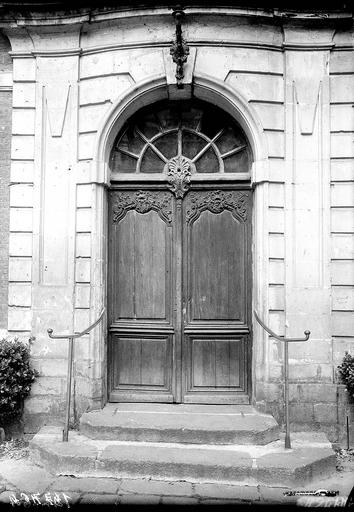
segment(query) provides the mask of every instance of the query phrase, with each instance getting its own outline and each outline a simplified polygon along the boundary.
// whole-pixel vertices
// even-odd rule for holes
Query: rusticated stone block
[[[289,408],[290,410],[290,421],[300,423],[312,423],[314,420],[314,408],[313,404],[309,403],[302,403],[300,404],[290,404]]]
[[[63,417],[49,416],[45,413],[33,414],[25,411],[23,415],[24,429],[24,434],[34,434],[38,432],[43,425],[49,424],[55,426],[64,426],[64,415],[61,416]]]
[[[141,494],[137,495],[125,494],[123,495],[119,495],[118,498],[118,503],[124,505],[155,505],[159,504],[160,500],[160,496],[152,495],[145,495]]]
[[[333,368],[331,364],[289,364],[289,376],[290,380],[297,381],[327,382],[333,382]]]
[[[32,316],[32,312],[30,308],[16,307],[10,307],[8,311],[8,329],[12,331],[30,331],[31,329]]]
[[[19,258],[11,257],[9,264],[9,280],[14,282],[18,281],[23,282],[27,281],[31,281],[32,271],[32,258]]]
[[[35,107],[35,103],[36,83],[27,83],[21,82],[23,83],[15,83],[13,89],[13,105],[16,107]]]
[[[190,482],[179,481],[173,482],[169,481],[145,479],[124,479],[119,489],[119,494],[149,494],[171,496],[191,496],[193,493],[193,488]],[[195,493],[199,494],[197,489]]]
[[[10,306],[31,306],[31,283],[9,283],[9,292],[8,301]]]
[[[248,501],[255,501],[259,500],[259,495],[257,486],[253,485],[232,485],[222,484],[218,485],[207,483],[197,483],[195,486],[195,495],[205,498],[222,498],[226,499],[235,500],[233,499]]]
[[[60,476],[55,481],[52,486],[53,489],[61,491],[74,491],[86,493],[99,494],[116,494],[119,486],[120,480],[112,478],[79,478],[64,476]]]
[[[33,206],[33,185],[29,184],[13,184],[10,189],[10,203],[11,207],[29,207]]]
[[[322,403],[314,404],[314,420],[320,423],[333,424],[337,422],[337,404]]]
[[[57,397],[53,396],[48,397],[46,396],[35,396],[27,399],[24,406],[24,410],[26,413],[37,414],[50,414],[54,415],[59,413],[64,410],[64,405]]]
[[[80,505],[116,505],[118,500],[118,496],[115,494],[109,494],[101,495],[103,494],[86,493],[88,494],[84,494],[80,501]]]
[[[264,382],[266,383],[258,384],[256,388],[256,392],[257,400],[261,400],[270,401],[279,400],[279,401],[283,400],[284,395],[283,386],[281,383],[270,382],[270,383]]]
[[[299,402],[304,403],[308,402],[312,403],[319,402],[327,402],[331,403],[336,402],[337,398],[337,384],[328,384],[306,383],[289,383],[289,400],[293,402]]]
[[[60,395],[64,392],[65,386],[65,380],[60,378],[54,377],[38,377],[32,385],[31,392],[31,396],[40,395]]]
[[[67,360],[63,359],[38,359],[40,373],[44,376],[49,377],[57,377],[61,376],[65,377],[67,374]]]
[[[32,232],[33,222],[32,213],[33,215],[32,207],[23,208],[11,207],[10,212],[10,231],[17,231]]]

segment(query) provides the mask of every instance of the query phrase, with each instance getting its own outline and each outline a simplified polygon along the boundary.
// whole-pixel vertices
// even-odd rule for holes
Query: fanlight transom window
[[[171,102],[167,104],[156,105],[152,108],[144,108],[127,123],[116,139],[111,155],[110,165],[112,174],[139,173],[145,174],[160,173],[167,173],[171,165],[188,165],[191,173],[249,173],[252,156],[249,144],[242,130],[232,117],[220,109],[208,104],[200,102],[188,103]]]

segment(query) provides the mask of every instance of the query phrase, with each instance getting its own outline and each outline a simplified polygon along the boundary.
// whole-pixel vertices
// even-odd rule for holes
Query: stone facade
[[[0,328],[6,328],[9,336],[36,337],[32,349],[33,362],[41,373],[25,406],[26,431],[35,432],[41,424],[59,422],[64,410],[67,341],[48,339],[47,330],[50,326],[56,332],[80,331],[94,321],[105,303],[106,235],[105,221],[106,187],[109,183],[107,160],[115,136],[125,120],[142,106],[164,98],[176,99],[194,96],[224,107],[240,122],[250,140],[255,158],[251,174],[255,192],[253,227],[253,306],[271,329],[284,336],[301,336],[305,329],[312,331],[310,341],[289,347],[291,419],[296,428],[323,429],[335,440],[342,425],[335,371],[346,350],[353,352],[354,314],[354,81],[353,16],[347,11],[286,14],[275,10],[206,7],[187,8],[182,32],[190,47],[182,90],[176,87],[175,70],[169,51],[175,28],[169,7],[124,10],[111,8],[21,15],[16,22],[3,15],[1,30],[10,41],[13,70],[10,209],[6,205],[7,160],[0,159],[2,214],[0,253]],[[76,342],[74,404],[76,420],[87,408],[100,408],[106,401],[106,325],[102,325]],[[282,377],[283,373],[283,344],[268,337],[254,320],[252,375],[254,404],[283,421]],[[8,263],[3,260],[7,245],[6,215],[10,215]],[[9,118],[0,122],[8,149]],[[8,309],[3,308],[2,297],[6,290],[8,268]],[[9,65],[0,72],[7,76]]]
[[[0,36],[0,142],[0,216],[1,220],[0,231],[0,337],[6,335],[7,329],[8,305],[8,268],[9,246],[9,196],[10,174],[10,155],[11,133],[11,124],[12,114],[11,110],[12,102],[12,62],[9,53],[10,49],[10,44],[6,38]]]

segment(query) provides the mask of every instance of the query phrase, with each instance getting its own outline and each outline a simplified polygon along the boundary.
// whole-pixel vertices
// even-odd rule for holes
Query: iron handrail
[[[285,436],[285,449],[291,449],[290,430],[289,405],[289,372],[288,349],[288,342],[303,342],[308,341],[311,333],[309,330],[304,330],[305,338],[288,338],[276,334],[268,327],[264,323],[259,317],[255,309],[254,314],[257,321],[266,332],[272,337],[280,341],[284,342],[284,384],[285,418],[286,433]]]
[[[254,309],[254,314],[258,323],[270,334],[270,336],[280,341],[291,342],[295,342],[308,341],[309,337],[311,333],[309,330],[304,330],[305,338],[285,338],[284,336],[276,335],[270,328],[265,325],[259,317],[256,311]]]
[[[69,334],[61,334],[53,335],[53,329],[49,328],[47,330],[50,339],[69,339],[68,356],[68,364],[67,381],[66,404],[66,416],[65,423],[63,431],[63,441],[68,442],[69,421],[70,417],[71,390],[72,373],[73,359],[73,343],[74,339],[78,338],[88,333],[96,327],[102,319],[105,309],[103,308],[97,320],[86,329],[79,333]]]
[[[79,333],[73,334],[66,334],[54,335],[53,333],[53,329],[49,328],[47,330],[49,337],[53,339],[63,339],[74,338],[72,339],[78,338],[84,335],[89,333],[101,320],[103,316],[105,309],[106,308],[103,308],[98,318],[93,324],[83,331]]]

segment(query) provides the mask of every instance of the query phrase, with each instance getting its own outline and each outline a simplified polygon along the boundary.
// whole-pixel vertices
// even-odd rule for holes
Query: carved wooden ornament
[[[187,198],[186,218],[187,222],[197,219],[202,211],[207,210],[217,214],[222,212],[225,210],[229,210],[238,221],[245,222],[247,219],[248,209],[249,193],[242,191],[229,191],[215,190],[208,192],[190,193]]]
[[[172,220],[172,215],[171,194],[168,192],[155,192],[138,190],[140,191],[124,192],[114,192],[113,194],[114,198],[112,202],[113,223],[119,222],[126,214],[130,210],[134,210],[140,213],[146,213],[152,210],[156,211],[162,219],[170,223]]]

